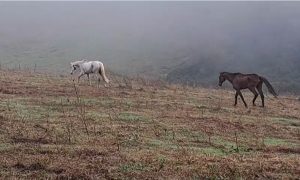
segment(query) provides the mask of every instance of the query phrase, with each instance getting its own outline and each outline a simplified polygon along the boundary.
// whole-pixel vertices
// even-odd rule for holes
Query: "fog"
[[[275,82],[275,86],[285,90],[293,89],[298,92],[300,81],[300,30],[300,2],[295,2],[0,2],[0,58],[1,66],[14,66],[18,63],[26,67],[35,64],[42,69],[60,70],[60,72],[69,71],[69,62],[83,58],[101,60],[111,71],[133,75],[140,74],[167,79],[174,82],[190,82],[202,85],[214,84],[219,71],[229,71],[251,73],[260,73]]]

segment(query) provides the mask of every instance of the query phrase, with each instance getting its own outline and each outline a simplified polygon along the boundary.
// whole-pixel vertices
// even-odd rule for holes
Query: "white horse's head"
[[[87,62],[87,60],[85,59],[83,59],[79,61],[75,61],[70,63],[71,67],[72,70],[71,70],[70,74],[72,75],[77,68],[80,68],[80,65],[85,62]]]
[[[71,71],[70,74],[72,75],[77,68],[79,68],[79,64],[76,63],[76,62],[72,62],[70,63],[71,67]]]

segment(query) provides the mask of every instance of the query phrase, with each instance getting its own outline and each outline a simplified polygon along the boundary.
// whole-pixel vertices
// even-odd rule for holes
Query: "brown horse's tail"
[[[275,97],[279,96],[278,95],[275,91],[271,84],[270,83],[266,78],[260,76],[260,78],[267,87],[269,92]]]

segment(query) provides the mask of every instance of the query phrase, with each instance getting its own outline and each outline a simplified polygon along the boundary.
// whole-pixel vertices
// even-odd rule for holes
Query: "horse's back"
[[[251,73],[253,74],[246,74],[244,75],[255,77],[259,77],[259,75],[257,74]]]
[[[252,73],[254,74],[248,74],[236,73],[236,76],[235,77],[241,78],[245,79],[243,78],[252,79],[260,79],[260,76],[257,74]]]
[[[250,74],[246,75],[248,76],[250,80],[256,83],[260,82],[261,80],[259,75],[257,74]]]
[[[88,62],[95,66],[95,64],[98,68],[99,67],[104,64],[100,61],[90,61]]]
[[[260,81],[260,76],[256,74],[247,74],[237,73],[234,79],[233,83],[234,87],[237,87],[241,89],[245,89],[251,87],[256,87],[257,85]]]
[[[86,61],[86,66],[88,70],[89,68],[89,72],[95,73],[96,72],[100,72],[98,71],[102,68],[100,67],[104,65],[103,64],[101,61],[88,61],[87,63]]]

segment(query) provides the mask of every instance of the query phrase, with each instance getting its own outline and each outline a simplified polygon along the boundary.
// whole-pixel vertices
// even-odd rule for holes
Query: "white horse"
[[[109,83],[109,81],[105,74],[104,66],[102,62],[98,61],[88,61],[85,59],[82,60],[73,62],[70,63],[72,68],[71,74],[71,76],[78,67],[80,70],[80,72],[78,76],[77,75],[78,82],[79,84],[79,81],[80,77],[86,74],[88,78],[89,82],[90,86],[91,84],[91,80],[90,82],[89,74],[94,73],[96,73],[98,81],[98,88],[100,84],[100,79],[99,75],[102,76],[102,77],[106,83]]]

